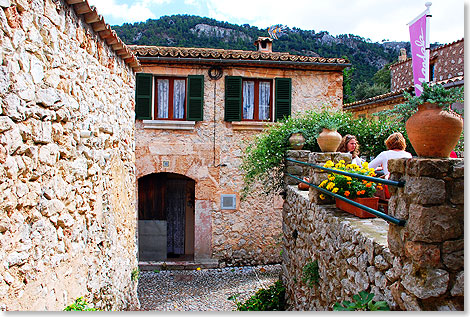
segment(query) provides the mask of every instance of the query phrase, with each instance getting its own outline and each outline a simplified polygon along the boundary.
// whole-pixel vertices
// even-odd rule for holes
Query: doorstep
[[[208,259],[207,260],[187,261],[177,261],[173,260],[169,261],[140,261],[138,263],[140,271],[168,270],[194,270],[198,268],[205,269],[209,269],[218,268],[219,266],[218,260]]]

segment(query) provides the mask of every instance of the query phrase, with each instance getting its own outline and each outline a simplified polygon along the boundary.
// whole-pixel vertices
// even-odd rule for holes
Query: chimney
[[[407,55],[406,50],[405,48],[401,48],[400,50],[400,54],[398,58],[399,61],[405,61],[407,59]]]
[[[272,45],[273,39],[272,39],[268,37],[258,37],[258,38],[254,43],[255,47],[256,45],[259,52],[272,53]]]

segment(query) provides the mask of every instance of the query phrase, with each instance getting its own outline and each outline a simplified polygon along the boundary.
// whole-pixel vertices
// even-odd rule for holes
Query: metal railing
[[[293,175],[286,172],[285,174],[293,178],[314,188],[323,193],[344,201],[350,204],[385,220],[389,222],[400,226],[404,226],[407,221],[399,219],[369,207],[356,202],[347,198],[331,192],[318,186],[308,182],[298,177]],[[404,187],[405,183],[404,181],[394,181],[385,179],[362,175],[355,174],[333,169],[328,168],[314,164],[300,161],[288,158],[285,159],[288,161],[305,165],[320,169],[332,173],[334,173],[369,181],[377,183],[399,187]]]

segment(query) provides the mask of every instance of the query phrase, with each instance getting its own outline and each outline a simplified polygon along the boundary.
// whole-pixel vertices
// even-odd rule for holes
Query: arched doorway
[[[194,203],[195,181],[183,175],[171,173],[155,173],[138,178],[138,203],[139,225],[138,231],[139,249],[139,261],[182,260],[193,260],[194,256]]]

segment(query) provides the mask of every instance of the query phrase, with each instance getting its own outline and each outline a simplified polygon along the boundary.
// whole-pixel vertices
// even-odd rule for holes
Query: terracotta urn
[[[450,154],[457,144],[463,129],[463,120],[459,115],[443,110],[438,104],[425,103],[418,106],[418,111],[409,118],[406,123],[406,130],[411,143],[418,156],[423,157],[432,157],[447,158]]]
[[[305,143],[305,139],[302,133],[292,133],[292,134],[289,138],[289,142],[293,150],[301,150],[303,147]]]
[[[330,130],[325,128],[324,127],[322,131],[317,138],[317,142],[322,152],[336,152],[337,149],[340,143],[341,143],[342,137],[336,130]]]

